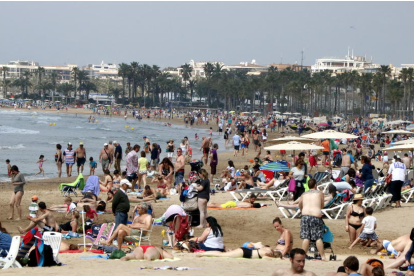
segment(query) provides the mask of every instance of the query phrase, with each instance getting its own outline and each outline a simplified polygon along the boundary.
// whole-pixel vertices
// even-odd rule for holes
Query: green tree
[[[181,66],[181,76],[184,82],[184,90],[187,91],[187,83],[191,78],[192,74],[192,70],[193,70],[192,66],[186,63],[185,64]]]
[[[65,95],[66,99],[66,104],[68,103],[68,99],[71,95],[72,90],[73,91],[76,91],[76,89],[74,85],[69,83],[63,83],[58,86],[58,90],[62,92]]]
[[[385,113],[385,103],[386,89],[388,77],[391,73],[391,69],[389,66],[385,65],[381,65],[379,71],[381,75],[383,85],[382,90],[382,94],[380,98],[380,111],[381,113]]]
[[[130,72],[130,67],[128,64],[122,63],[119,65],[118,72],[118,77],[119,75],[122,79],[122,103],[125,104],[125,93],[126,93],[125,89],[126,85],[126,81],[128,80],[129,70]]]
[[[73,79],[73,84],[74,82],[73,86],[75,90],[75,95],[74,93],[75,100],[76,98],[79,84],[78,83],[78,77],[81,70],[77,67],[73,67],[75,68],[72,68],[71,72]]]
[[[3,98],[6,99],[7,97],[7,89],[5,85],[6,85],[6,78],[7,72],[11,71],[10,70],[9,68],[10,67],[4,66],[0,68],[1,74],[2,72],[3,80],[2,82],[3,86]]]

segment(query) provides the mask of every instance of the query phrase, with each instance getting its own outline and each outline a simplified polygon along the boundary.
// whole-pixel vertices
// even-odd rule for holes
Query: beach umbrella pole
[[[86,252],[86,242],[85,227],[84,212],[80,212],[82,213],[82,222],[83,238],[83,244],[84,252]]]

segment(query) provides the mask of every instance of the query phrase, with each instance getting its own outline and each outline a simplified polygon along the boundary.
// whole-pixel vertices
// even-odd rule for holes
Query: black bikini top
[[[361,218],[365,216],[364,212],[360,213],[356,213],[358,212],[353,211],[353,206],[351,206],[352,210],[352,211],[350,215],[356,217],[360,217]]]

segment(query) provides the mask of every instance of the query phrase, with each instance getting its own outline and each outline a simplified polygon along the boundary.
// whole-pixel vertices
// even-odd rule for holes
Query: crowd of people
[[[322,261],[327,261],[324,251],[324,224],[321,210],[340,193],[347,193],[351,202],[345,214],[345,230],[349,235],[349,248],[359,245],[376,247],[372,254],[378,253],[383,248],[398,256],[392,267],[410,264],[413,248],[406,245],[413,240],[413,235],[390,242],[379,238],[376,232],[377,222],[372,208],[363,206],[364,193],[374,185],[373,160],[380,159],[384,176],[389,175],[388,191],[392,194],[392,201],[397,209],[401,207],[401,190],[413,184],[407,177],[407,169],[411,167],[411,156],[405,154],[403,158],[396,155],[392,160],[388,160],[386,152],[376,153],[372,145],[383,140],[392,141],[379,131],[373,132],[362,120],[344,125],[339,130],[359,135],[360,139],[323,139],[317,142],[324,148],[321,153],[312,150],[287,157],[285,150],[273,154],[268,150],[263,158],[261,152],[268,141],[268,132],[288,133],[286,121],[270,117],[258,124],[255,119],[243,120],[233,116],[217,117],[219,139],[225,139],[225,145],[232,144],[234,160],[227,160],[228,166],[219,174],[217,167],[219,162],[218,145],[211,136],[203,136],[200,150],[202,154],[201,161],[205,166],[186,177],[186,165],[193,150],[188,137],[184,137],[177,147],[172,139],[165,145],[166,155],[163,159],[163,152],[160,145],[151,142],[149,137],[143,136],[142,145],[126,143],[125,151],[118,141],[104,143],[97,160],[89,158],[89,174],[94,176],[100,163],[103,175],[99,181],[99,190],[107,195],[106,199],[87,192],[79,202],[72,202],[72,198],[66,198],[64,204],[47,207],[45,200],[39,202],[38,196],[32,196],[32,203],[29,207],[28,224],[17,228],[22,235],[36,227],[44,231],[77,232],[80,225],[78,212],[85,212],[85,216],[91,223],[100,221],[97,211],[104,211],[110,203],[115,225],[113,234],[103,243],[107,246],[115,245],[120,250],[127,237],[140,235],[142,229],[149,230],[154,217],[151,213],[152,207],[158,200],[177,193],[184,196],[183,203],[192,195],[196,195],[196,208],[199,213],[199,223],[196,227],[204,229],[201,235],[191,239],[201,251],[197,253],[197,257],[209,256],[239,258],[288,258],[291,263],[291,269],[278,269],[273,275],[316,275],[304,269],[310,244],[314,241]],[[224,241],[224,234],[218,220],[208,214],[208,208],[260,208],[262,204],[256,203],[257,195],[253,194],[243,202],[228,201],[224,203],[210,202],[210,196],[213,191],[237,191],[241,189],[259,188],[263,189],[276,188],[287,180],[293,181],[295,187],[291,203],[275,202],[279,206],[293,207],[301,209],[300,236],[303,248],[293,248],[294,237],[289,229],[285,228],[280,217],[273,218],[272,225],[279,234],[278,240],[269,246],[257,241],[244,243],[239,249],[227,250]],[[87,157],[85,146],[81,141],[75,150],[70,142],[64,150],[60,144],[56,145],[55,160],[59,177],[62,177],[62,164],[66,165],[66,176],[71,177],[74,164],[78,175],[84,173]],[[10,202],[10,220],[15,219],[15,208],[17,213],[17,221],[22,219],[21,201],[24,194],[25,178],[16,165],[11,165],[9,160],[8,170],[14,190]],[[363,275],[384,275],[381,266],[361,265],[356,257],[350,255],[336,273],[329,275],[354,275],[358,272]],[[142,259],[150,260],[174,257],[171,253],[154,246],[139,246],[121,260]],[[311,175],[313,169],[331,169],[333,165],[339,168],[339,174],[329,186],[329,196],[317,189],[317,182]],[[291,170],[276,172],[274,177],[268,179],[260,169],[262,164],[275,161],[285,162]],[[253,146],[250,150],[255,156],[250,166],[237,167],[234,161],[249,153],[250,140]],[[208,116],[182,116],[186,123],[206,124],[215,118]],[[71,220],[58,224],[53,212],[59,210],[66,211]],[[7,231],[0,226],[0,248],[7,250],[2,241],[8,242]],[[40,173],[43,160],[42,156],[38,160]],[[402,254],[411,254],[409,258],[401,259]],[[392,138],[397,140],[407,138],[398,136]],[[174,214],[187,212],[180,210]],[[127,222],[132,215],[132,223]],[[310,124],[303,123],[302,128]],[[131,208],[132,203],[138,204]]]

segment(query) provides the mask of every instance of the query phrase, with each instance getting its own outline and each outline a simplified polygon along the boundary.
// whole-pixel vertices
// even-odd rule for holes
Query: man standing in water
[[[300,227],[300,237],[303,241],[302,247],[305,252],[307,252],[309,248],[310,240],[315,240],[317,249],[320,254],[322,261],[326,260],[324,252],[324,247],[322,239],[324,234],[323,227],[322,213],[321,210],[324,206],[324,195],[321,191],[317,190],[316,181],[315,179],[310,179],[308,183],[309,190],[301,195],[299,199],[299,207],[301,211],[302,215]]]
[[[113,162],[114,162],[114,154],[115,148],[111,139],[108,143],[108,153],[109,153],[111,157],[110,158],[109,167],[108,165],[108,170],[110,170]]]
[[[74,165],[76,154],[74,150],[72,149],[72,145],[69,141],[68,146],[68,147],[65,151],[64,149],[63,155],[65,156],[65,160],[67,172],[67,177],[71,177],[72,167]]]
[[[84,165],[86,161],[86,151],[84,147],[84,143],[80,141],[79,146],[75,151],[77,167],[77,173],[79,176],[79,172],[82,173],[83,173]]]
[[[175,185],[177,185],[183,182],[184,181],[185,167],[185,158],[182,154],[182,149],[180,148],[177,149],[177,154],[176,161],[174,165],[175,175]]]
[[[207,164],[208,160],[209,153],[210,151],[211,137],[205,138],[207,137],[203,136],[203,140],[202,145],[200,149],[201,150],[203,151],[203,155],[202,160],[204,163],[205,164]]]

